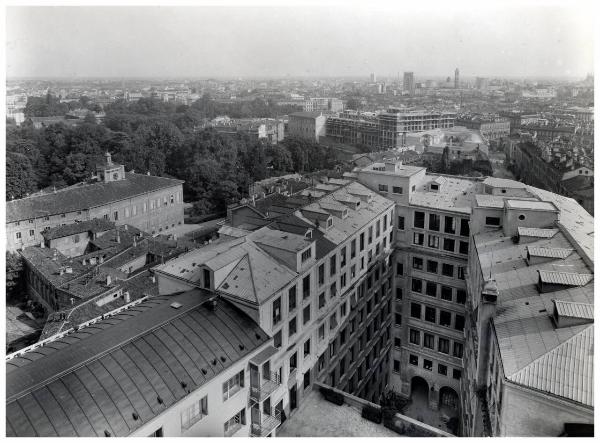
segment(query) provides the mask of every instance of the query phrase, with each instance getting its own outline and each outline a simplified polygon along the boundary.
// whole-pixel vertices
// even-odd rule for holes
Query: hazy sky
[[[414,71],[416,76],[450,76],[458,66],[463,76],[582,76],[593,71],[593,13],[580,6],[536,6],[500,8],[457,5],[450,0],[444,6],[406,10],[407,2],[394,9],[389,5],[377,7],[331,5],[323,7],[90,7],[13,7],[7,9],[7,77],[25,76],[30,77],[117,77],[296,76],[377,75],[386,76],[405,71]]]

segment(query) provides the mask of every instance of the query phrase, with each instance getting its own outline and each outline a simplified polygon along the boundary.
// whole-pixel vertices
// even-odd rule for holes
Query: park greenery
[[[274,117],[286,111],[273,103],[257,99],[241,103],[219,103],[206,95],[189,106],[166,103],[158,99],[145,98],[135,102],[118,101],[105,108],[106,116],[102,125],[87,119],[76,126],[59,123],[37,129],[27,120],[20,126],[9,125],[7,129],[6,152],[6,200],[22,198],[42,189],[59,189],[91,178],[106,152],[110,152],[114,161],[125,165],[126,171],[178,178],[184,181],[184,200],[194,203],[195,215],[225,212],[226,205],[246,196],[250,185],[253,181],[291,172],[311,172],[322,169],[332,169],[337,163],[336,152],[306,140],[287,138],[274,146],[242,133],[220,133],[204,124],[220,114],[234,118],[257,117]],[[28,99],[26,117],[62,115],[69,111],[69,106],[52,96]],[[87,106],[92,112],[94,105],[84,100],[78,106]]]

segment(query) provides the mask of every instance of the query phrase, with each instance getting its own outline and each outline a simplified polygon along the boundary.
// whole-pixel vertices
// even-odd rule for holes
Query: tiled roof
[[[539,276],[542,283],[556,284],[560,285],[571,286],[584,286],[592,280],[593,276],[592,274],[585,274],[565,272],[550,271],[544,270],[539,270]]]
[[[95,232],[107,231],[114,228],[115,224],[111,221],[103,219],[95,219],[74,223],[49,229],[43,233],[44,238],[48,240],[65,237],[76,234],[90,231]]]
[[[581,303],[569,302],[561,300],[554,300],[555,307],[557,312],[559,316],[574,317],[574,318],[591,319],[593,320],[594,316],[594,305],[587,303]]]
[[[539,247],[535,247],[527,246],[528,255],[536,257],[545,257],[550,258],[563,259],[567,257],[574,252],[574,249],[562,248],[553,248]]]
[[[515,180],[505,179],[493,177],[487,177],[482,183],[489,186],[498,188],[517,189],[524,189],[528,186],[524,184]]]
[[[65,213],[84,210],[132,197],[179,185],[183,181],[168,178],[131,173],[126,173],[126,179],[109,182],[102,182],[71,187],[55,193],[34,196],[22,199],[6,202],[6,219],[7,223]]]
[[[127,436],[188,395],[188,391],[197,389],[241,359],[268,342],[270,338],[251,318],[225,300],[220,300],[214,312],[205,303],[211,296],[199,289],[175,296],[162,296],[150,298],[135,307],[15,358],[7,362],[6,397],[6,420],[7,436]],[[178,310],[170,306],[175,301],[182,305]]]
[[[542,238],[552,238],[560,230],[556,229],[548,229],[536,228],[518,227],[518,232],[519,236],[533,237]]]
[[[588,406],[593,406],[593,324],[589,326],[517,372],[507,378],[516,383],[535,389],[570,399]]]

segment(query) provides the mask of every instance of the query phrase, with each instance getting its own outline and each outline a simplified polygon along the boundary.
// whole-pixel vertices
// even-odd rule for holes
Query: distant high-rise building
[[[459,70],[457,67],[455,70],[454,83],[455,90],[459,88]]]
[[[481,77],[477,77],[476,80],[476,89],[487,89],[489,85],[489,80],[486,78]]]
[[[375,73],[371,73],[370,76],[370,81],[371,83],[375,83],[376,81],[376,77]]]
[[[408,92],[410,96],[411,95],[414,95],[415,90],[414,73],[412,72],[404,72],[403,83],[403,90]]]

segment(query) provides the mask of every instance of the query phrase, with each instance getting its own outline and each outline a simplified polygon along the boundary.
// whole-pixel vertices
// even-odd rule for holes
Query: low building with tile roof
[[[112,161],[111,156],[107,153],[105,162],[97,167],[95,179],[52,192],[43,194],[39,193],[22,199],[6,201],[6,222],[7,250],[13,251],[37,244],[44,240],[44,232],[49,229],[63,227],[69,224],[89,221],[95,218],[105,219],[118,225],[127,224],[153,234],[167,232],[172,228],[183,223],[183,206],[182,181],[174,179],[124,171],[124,167]]]

